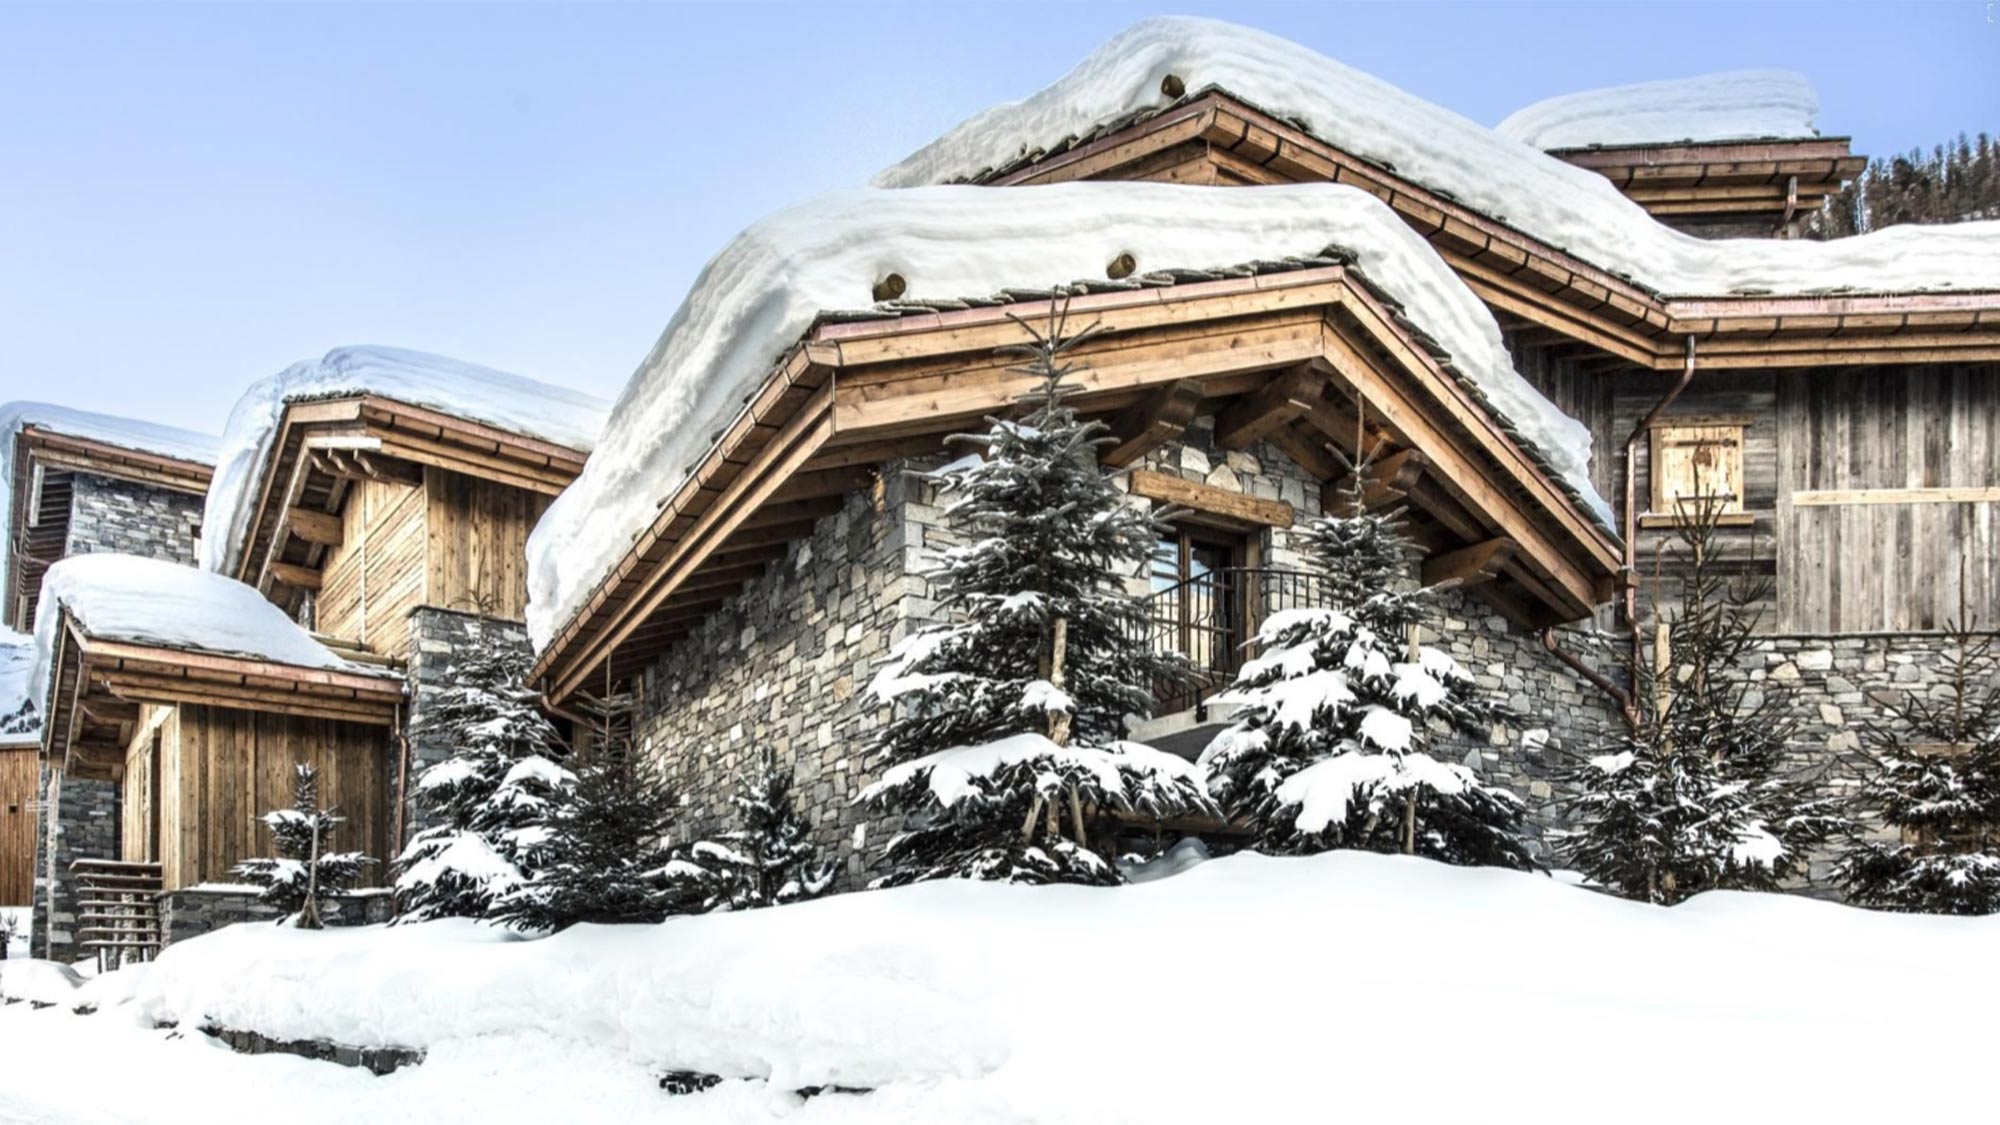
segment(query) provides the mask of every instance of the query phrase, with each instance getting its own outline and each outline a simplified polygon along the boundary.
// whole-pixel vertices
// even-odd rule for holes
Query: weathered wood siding
[[[31,745],[0,748],[0,906],[26,906],[32,902],[36,823],[34,811],[39,782],[39,764],[38,747]]]
[[[1778,379],[1778,464],[1783,475],[1778,512],[1779,628],[1796,632],[1851,632],[1937,629],[1967,613],[1993,628],[1996,597],[2000,597],[2000,502],[1794,505],[1791,494],[1800,490],[1857,490],[2000,486],[2000,365],[1942,365],[1910,368],[1874,368],[1798,373]]]
[[[191,704],[181,706],[161,729],[160,801],[165,848],[160,860],[167,889],[230,880],[230,869],[243,859],[274,854],[271,835],[260,819],[268,810],[291,805],[294,767],[305,763],[319,768],[321,804],[337,806],[345,820],[331,846],[362,851],[382,861],[389,836],[388,772],[392,757],[387,728]],[[381,873],[379,861],[363,878],[364,885],[378,885]]]
[[[407,642],[409,610],[424,601],[426,576],[425,489],[406,484],[375,481],[356,484],[343,510],[343,543],[329,553],[317,606],[317,627],[323,632],[368,645],[376,652],[400,655]]]
[[[524,618],[527,593],[526,550],[527,537],[547,505],[545,497],[531,491],[431,467],[425,474],[428,574],[423,604],[516,620]]]

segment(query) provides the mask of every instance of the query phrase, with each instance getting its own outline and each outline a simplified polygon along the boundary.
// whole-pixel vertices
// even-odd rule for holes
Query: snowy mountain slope
[[[1327,184],[1269,187],[1257,191],[1138,183],[1090,183],[1021,189],[958,187],[834,193],[772,215],[739,235],[711,260],[622,394],[599,444],[578,480],[553,503],[531,537],[529,629],[538,647],[545,644],[648,522],[783,352],[825,311],[868,307],[874,282],[891,271],[908,278],[906,299],[981,297],[1007,287],[1032,288],[1103,276],[1107,262],[1132,252],[1140,271],[1207,268],[1319,253],[1333,245],[1356,255],[1361,269],[1449,351],[1457,365],[1605,520],[1609,511],[1589,483],[1589,433],[1530,386],[1514,369],[1491,315],[1430,248],[1377,199],[1357,189]]]
[[[37,609],[34,665],[29,686],[33,699],[46,701],[56,632],[65,609],[93,639],[133,642],[260,659],[295,666],[388,675],[383,669],[351,665],[335,655],[253,588],[217,574],[164,561],[117,554],[87,554],[59,560],[47,571]]]
[[[144,421],[89,412],[51,404],[31,402],[11,402],[0,406],[0,530],[12,525],[12,489],[17,436],[24,428],[33,427],[57,434],[96,441],[122,448],[212,466],[218,459],[219,438]],[[12,537],[0,533],[0,576],[6,575]]]
[[[1816,138],[1819,104],[1816,92],[1805,75],[1785,70],[1742,70],[1584,91],[1556,96],[1518,109],[1494,128],[1496,133],[1545,151],[1580,147],[1760,139]]]
[[[214,572],[234,572],[243,528],[255,499],[249,485],[267,458],[287,403],[365,393],[414,406],[423,407],[574,449],[589,451],[603,426],[610,404],[583,392],[428,353],[388,347],[342,347],[316,360],[306,360],[253,384],[231,410],[221,442],[218,467],[205,504],[201,566]]]
[[[0,626],[0,747],[38,743],[40,735],[40,722],[20,716],[24,706],[33,698],[31,685],[35,651],[33,637]]]
[[[1174,101],[1161,91],[1162,78],[1172,73],[1192,92],[1218,86],[1279,117],[1298,119],[1311,133],[1355,154],[1385,163],[1416,183],[1443,190],[1476,210],[1662,294],[1692,295],[2000,289],[2000,222],[1895,228],[1835,241],[1701,240],[1664,227],[1604,179],[1286,39],[1214,20],[1164,16],[1139,22],[1113,38],[1055,83],[1019,102],[994,106],[874,178],[877,187],[899,188],[967,179],[1138,111],[1163,108]]]
[[[465,922],[317,934],[249,924],[173,947],[136,986],[134,1004],[93,1019],[211,1021],[276,1036],[430,1048],[432,1061],[389,1080],[423,1089],[436,1062],[449,1073],[484,1044],[515,1044],[486,1079],[500,1087],[565,1081],[553,1067],[579,1057],[653,1074],[679,1067],[764,1080],[658,1104],[693,1120],[754,1120],[798,1105],[772,1092],[826,1083],[877,1088],[875,1094],[815,1100],[804,1111],[850,1121],[1195,1122],[1337,1118],[1541,1123],[1602,1121],[1609,1105],[1621,1121],[1863,1120],[1984,1111],[1985,1012],[2000,1000],[2000,970],[1989,955],[2000,920],[1880,915],[1789,896],[1719,893],[1671,910],[1619,901],[1534,875],[1348,852],[1292,860],[1239,855],[1147,884],[1108,889],[939,882],[748,913],[677,918],[657,927],[582,927],[543,941],[523,941]],[[1899,1026],[1926,1027],[1924,1078],[1830,1076],[1825,1052]],[[1645,1060],[1681,1059],[1713,1051],[1718,1063],[1663,1082]],[[609,1120],[592,1088],[570,1083],[573,1121]],[[602,1094],[614,1111],[630,1112],[627,1083]],[[0,1015],[0,1051],[28,1034]]]

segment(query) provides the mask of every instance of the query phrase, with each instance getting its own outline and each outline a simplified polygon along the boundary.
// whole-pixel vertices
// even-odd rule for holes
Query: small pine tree
[[[416,733],[452,747],[451,756],[420,771],[413,784],[414,800],[435,822],[414,836],[398,860],[397,892],[400,921],[487,914],[496,898],[531,876],[545,859],[548,835],[545,823],[553,800],[575,779],[561,764],[568,756],[556,730],[537,707],[538,697],[519,683],[525,671],[525,657],[511,652],[480,651],[468,655],[450,669],[451,685],[438,693]]]
[[[2000,659],[1993,636],[1979,636],[1963,624],[1953,624],[1944,682],[1949,694],[1942,700],[1930,700],[1912,693],[1903,701],[1883,700],[1889,719],[1868,728],[1872,749],[1863,772],[1863,801],[1877,811],[1885,825],[1900,832],[1899,843],[1859,839],[1844,851],[1834,872],[1855,903],[1900,911],[1974,915],[2000,913],[2000,680]]]
[[[984,453],[946,467],[931,477],[952,501],[946,517],[967,543],[943,554],[930,577],[941,611],[956,620],[921,630],[899,644],[868,690],[871,699],[897,708],[872,747],[891,766],[862,799],[902,818],[903,827],[884,847],[890,871],[877,886],[951,877],[1029,883],[1115,884],[1120,875],[1091,836],[1085,811],[1132,810],[1161,816],[1209,807],[1194,775],[1178,758],[1120,740],[1127,717],[1151,712],[1150,684],[1184,674],[1181,664],[1146,645],[1143,607],[1125,591],[1121,575],[1138,573],[1154,547],[1157,529],[1152,519],[1127,501],[1095,461],[1107,428],[1076,415],[1068,353],[1093,334],[1066,335],[1066,308],[1053,305],[1045,331],[1019,321],[1032,339],[1017,370],[1039,380],[1019,421],[990,419],[987,433],[953,438]]]
[[[620,924],[655,923],[672,914],[697,910],[715,883],[714,874],[674,854],[665,840],[676,820],[678,801],[648,762],[608,754],[580,768],[574,784],[562,792],[547,820],[546,859],[530,878],[498,897],[490,916],[520,930],[555,932],[579,923]]]
[[[1520,835],[1526,808],[1511,791],[1483,782],[1474,770],[1431,753],[1435,734],[1456,730],[1482,738],[1499,709],[1477,695],[1471,679],[1447,653],[1413,642],[1439,587],[1421,588],[1412,579],[1412,546],[1400,528],[1400,512],[1369,513],[1361,502],[1359,469],[1344,500],[1350,515],[1317,519],[1299,533],[1321,580],[1325,608],[1283,610],[1262,623],[1256,642],[1260,655],[1244,664],[1233,687],[1214,701],[1239,705],[1234,723],[1213,740],[1200,759],[1211,793],[1232,816],[1253,827],[1263,850],[1284,854],[1313,853],[1340,848],[1420,855],[1452,863],[1533,869],[1535,865]]]
[[[335,809],[320,807],[316,768],[301,763],[295,767],[292,807],[269,812],[262,818],[272,834],[278,857],[247,859],[232,869],[234,876],[261,888],[261,900],[285,912],[286,919],[305,929],[321,929],[321,904],[349,887],[374,860],[360,852],[336,852],[331,849],[338,826],[344,822]]]
[[[740,828],[692,846],[688,854],[697,863],[716,873],[718,883],[704,903],[705,908],[739,910],[816,898],[829,888],[834,872],[832,860],[822,862],[791,799],[792,778],[767,758],[758,768],[744,771],[739,780],[740,790],[731,800],[740,817]]]
[[[1753,683],[1745,676],[1768,583],[1730,580],[1722,573],[1716,536],[1721,500],[1684,501],[1675,513],[1675,535],[1687,557],[1679,580],[1679,605],[1664,615],[1664,657],[1657,668],[1632,668],[1637,725],[1602,752],[1573,764],[1561,779],[1571,793],[1562,806],[1577,828],[1563,841],[1558,854],[1593,883],[1630,898],[1669,905],[1710,889],[1777,890],[1783,881],[1805,873],[1810,852],[1845,829],[1836,802],[1814,795],[1814,778],[1788,771],[1784,760],[1797,735],[1790,692],[1771,680]]]
[[[8,712],[0,713],[0,735],[27,735],[39,733],[41,726],[41,721],[34,701],[30,699],[21,701],[19,706]]]

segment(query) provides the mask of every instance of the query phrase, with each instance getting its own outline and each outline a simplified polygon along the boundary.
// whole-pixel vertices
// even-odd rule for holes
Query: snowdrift
[[[233,573],[240,560],[243,527],[257,498],[250,486],[267,459],[285,408],[288,403],[366,393],[451,415],[578,450],[589,451],[602,427],[609,405],[595,396],[442,356],[390,347],[341,347],[316,360],[303,361],[252,385],[231,411],[222,438],[216,475],[206,499],[201,565],[211,571]]]
[[[825,312],[870,307],[874,283],[891,271],[908,278],[907,300],[981,298],[1007,287],[1037,288],[1104,276],[1106,264],[1124,252],[1134,254],[1140,271],[1234,267],[1253,260],[1315,255],[1334,245],[1357,256],[1360,268],[1450,352],[1456,364],[1607,522],[1610,512],[1589,482],[1589,432],[1556,408],[1516,372],[1491,314],[1432,250],[1381,202],[1356,188],[1323,184],[1237,189],[1133,183],[1093,183],[1017,189],[958,187],[834,193],[777,213],[739,235],[709,263],[626,388],[584,472],[550,507],[529,540],[529,634],[543,647],[651,519],[778,359]]]
[[[351,664],[341,659],[251,587],[220,575],[160,560],[117,554],[87,554],[59,560],[45,575],[36,618],[35,661],[29,685],[34,700],[47,701],[57,628],[66,609],[90,637],[240,656],[300,667],[331,669],[377,675],[394,675],[380,668]]]
[[[533,942],[464,921],[318,934],[245,924],[171,948],[132,989],[127,1016],[253,1030],[273,1037],[426,1048],[445,1060],[468,1045],[547,1035],[562,1055],[620,1059],[655,1074],[676,1067],[767,1081],[777,1091],[830,1083],[878,1090],[826,1110],[852,1120],[1079,1122],[1358,1119],[1437,1121],[1865,1120],[1871,1113],[1984,1112],[1988,1012],[2000,1001],[1999,920],[1881,915],[1790,896],[1713,893],[1671,910],[1620,901],[1538,876],[1355,853],[1300,859],[1240,855],[1116,890],[937,882],[740,914],[677,918],[657,927],[581,928]],[[1828,1057],[1901,1026],[1926,1029],[1923,1075],[1865,1069],[1829,1074]],[[673,1103],[694,1115],[742,1104],[738,1083]],[[494,1081],[544,1082],[538,1057],[521,1057]]]
[[[1816,138],[1819,107],[1817,93],[1804,75],[1784,70],[1742,70],[1569,93],[1537,102],[1514,112],[1495,127],[1496,133],[1542,150],[1684,142]]]
[[[1217,86],[1347,151],[1385,164],[1412,181],[1439,190],[1550,245],[1667,295],[1796,294],[1831,291],[1882,292],[2000,289],[2000,221],[1891,229],[1831,242],[1697,239],[1661,225],[1606,180],[1286,39],[1237,25],[1205,19],[1167,17],[1144,20],[1111,39],[1057,82],[1019,102],[1000,105],[973,117],[874,179],[877,187],[895,188],[966,180],[1125,117],[1173,104],[1160,88],[1165,75],[1177,75],[1190,93]]]

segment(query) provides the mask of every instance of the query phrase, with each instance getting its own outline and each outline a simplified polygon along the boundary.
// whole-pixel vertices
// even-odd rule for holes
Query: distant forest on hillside
[[[1934,147],[1928,155],[1919,149],[1904,155],[1873,158],[1861,176],[1851,182],[1808,222],[1808,237],[1820,239],[1840,238],[1898,224],[1934,224],[2000,218],[2000,146],[1983,132],[1973,141],[1961,132],[1956,141]]]

